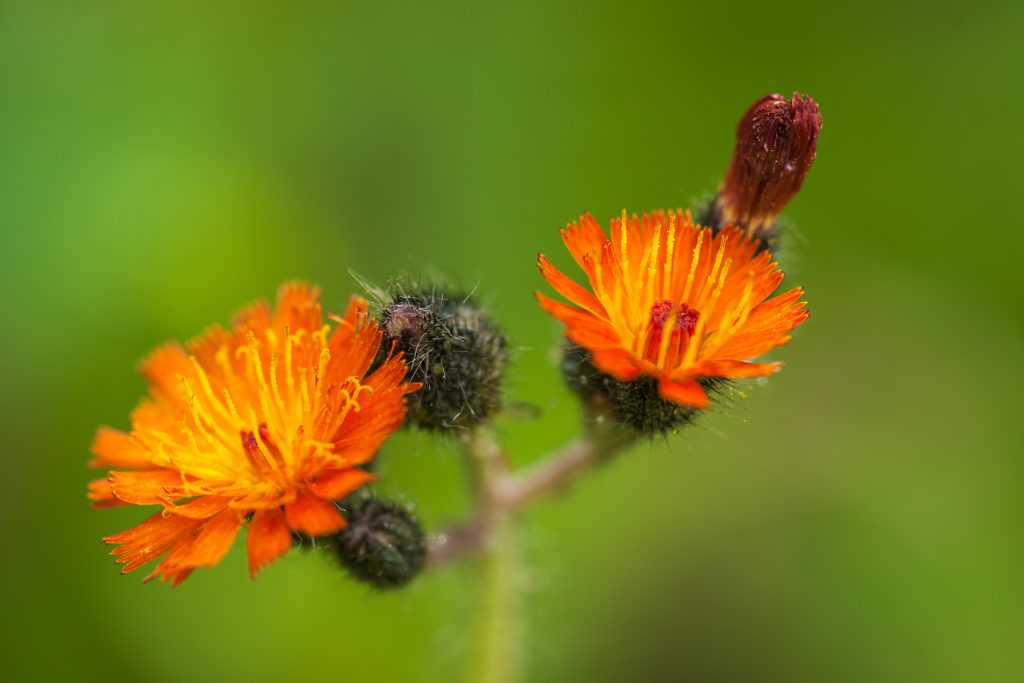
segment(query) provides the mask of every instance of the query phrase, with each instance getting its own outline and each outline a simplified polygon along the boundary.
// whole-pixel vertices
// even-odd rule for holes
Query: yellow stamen
[[[281,415],[284,416],[286,412],[286,406],[280,393],[278,379],[278,355],[275,351],[271,357],[270,371],[271,383],[271,387],[275,402]]]
[[[300,374],[300,392],[302,397],[303,413],[305,416],[309,417],[311,412],[311,403],[307,378],[307,373]]]
[[[701,316],[698,320],[693,333],[688,340],[687,347],[683,357],[678,367],[687,367],[693,365],[696,360],[703,341],[704,332],[706,324],[706,316]]]
[[[622,268],[624,273],[628,275],[629,271],[628,244],[628,217],[626,209],[623,209],[621,214],[620,231],[620,248]]]
[[[739,314],[733,325],[733,330],[737,329],[745,323],[751,311],[751,300],[755,277],[754,271],[750,271],[748,281],[738,306]]]
[[[287,485],[287,480],[270,451],[268,446],[264,441],[259,428],[258,418],[254,410],[250,409],[250,415],[252,427],[251,431],[257,444],[258,451],[271,469],[279,483],[284,487]]]
[[[707,308],[706,314],[710,316],[715,309],[718,300],[730,270],[732,263],[732,259],[727,257],[723,268],[719,275],[719,279],[717,285],[712,294],[711,300]]]
[[[676,317],[680,309],[679,304],[673,304],[670,309],[664,325],[661,330],[662,334],[657,359],[657,367],[665,367],[668,348],[673,334]]]
[[[325,347],[321,351],[318,361],[317,370],[314,379],[314,389],[315,389],[313,401],[315,405],[319,405],[322,396],[324,383],[326,379],[326,369],[331,356],[329,350]]]
[[[646,303],[645,308],[648,312],[656,297],[656,289],[659,263],[658,259],[660,247],[662,224],[660,220],[655,225],[655,229],[653,239],[653,243],[650,249],[650,258],[648,268],[646,287],[647,295],[645,298]]]
[[[703,240],[705,231],[701,230],[698,234],[697,240],[692,252],[693,254],[690,265],[683,294],[681,299],[681,303],[690,303],[690,297],[694,280],[701,253]]]
[[[241,419],[236,407],[228,390],[225,388],[223,392],[225,403],[231,415],[235,422],[235,427],[238,429],[243,429],[246,423]]]
[[[229,355],[227,346],[221,346],[215,354],[215,360],[222,371],[226,379],[234,378],[234,372],[228,355]]]
[[[247,335],[250,351],[249,358],[253,373],[257,383],[257,392],[263,414],[264,421],[271,419],[269,399],[269,388],[265,378],[262,366],[262,362],[255,337],[251,331]]]
[[[676,219],[677,213],[674,211],[670,211],[669,234],[668,232],[664,271],[662,275],[660,299],[671,298],[669,291],[672,285],[672,277],[674,261],[674,254],[676,239],[676,230],[677,232]]]
[[[293,335],[290,333],[288,324],[285,327],[285,336],[286,340],[285,347],[285,369],[286,383],[289,389],[289,396],[290,400],[294,400],[294,379],[292,371],[292,359]]]
[[[752,270],[740,299],[737,303],[722,320],[714,336],[709,343],[709,353],[714,351],[721,347],[746,318],[749,312],[747,308],[749,304],[753,287],[754,276]]]
[[[219,439],[208,429],[206,425],[215,426],[210,414],[205,410],[185,377],[179,375],[178,378],[183,387],[186,394],[186,401],[189,406],[194,424],[204,438],[212,447],[217,448],[220,446]]]
[[[208,400],[221,415],[230,422],[231,416],[225,409],[221,401],[216,396],[213,390],[207,374],[194,355],[190,355],[189,359],[199,379],[202,388]]]
[[[723,259],[727,244],[729,235],[726,234],[721,236],[719,248],[716,255],[713,267],[707,278],[707,285],[711,285],[713,284],[718,273],[719,268]]]
[[[590,262],[593,264],[595,276],[595,294],[601,299],[607,299],[605,284],[603,280],[603,273],[602,262],[599,251],[594,251],[589,257]]]

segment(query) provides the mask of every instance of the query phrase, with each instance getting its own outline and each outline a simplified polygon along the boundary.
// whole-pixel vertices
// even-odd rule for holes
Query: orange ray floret
[[[575,306],[560,303],[536,292],[541,308],[564,324],[567,338],[589,351],[596,366],[619,381],[630,381],[644,374],[658,379],[661,398],[689,407],[706,408],[708,397],[697,380],[704,378],[743,378],[770,374],[782,367],[779,363],[759,364],[748,361],[790,340],[789,332],[808,317],[801,287],[769,299],[784,277],[767,251],[758,252],[758,242],[730,226],[715,234],[708,228],[693,225],[689,212],[658,212],[612,220],[610,240],[589,213],[561,231],[567,249],[589,278],[589,291],[556,269],[542,254],[537,257],[540,271],[553,288]]]
[[[324,323],[317,289],[300,283],[282,286],[275,309],[261,302],[240,313],[230,331],[217,326],[184,347],[172,343],[155,350],[140,368],[150,385],[149,394],[133,412],[131,434],[101,426],[94,441],[92,467],[112,468],[107,477],[90,483],[89,497],[97,507],[129,504],[162,506],[162,510],[134,528],[105,538],[125,573],[165,555],[148,579],[158,577],[177,586],[197,567],[216,565],[228,550],[241,527],[248,526],[249,569],[252,575],[290,549],[293,531],[313,536],[338,532],[347,522],[333,503],[373,479],[359,467],[371,460],[385,439],[403,423],[406,395],[419,387],[405,382],[406,364],[395,354],[370,373],[382,338],[376,322],[367,317],[365,300],[353,296],[343,317],[332,317],[335,327]]]

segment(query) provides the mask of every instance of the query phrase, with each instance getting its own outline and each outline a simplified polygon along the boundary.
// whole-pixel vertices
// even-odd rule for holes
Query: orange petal
[[[713,354],[718,358],[747,359],[755,357],[789,341],[788,333],[809,317],[809,312],[805,310],[806,302],[798,301],[803,295],[803,289],[798,287],[765,302],[753,310],[745,324]]]
[[[237,511],[226,509],[203,523],[199,530],[176,544],[167,556],[146,580],[159,577],[166,581],[170,579],[175,586],[187,577],[187,572],[200,566],[212,566],[218,563],[228,551],[237,535],[241,522]]]
[[[103,426],[99,429],[95,435],[91,450],[96,457],[88,463],[91,467],[138,468],[149,466],[148,453],[144,446],[130,435],[122,431]]]
[[[633,256],[630,270],[634,272],[628,275],[634,275],[640,260],[635,250],[637,246],[644,243],[639,216],[626,214],[626,220],[624,224],[621,215],[610,220],[610,243],[616,262],[625,263],[621,249],[623,242],[622,238],[623,228],[626,232],[628,245],[633,245],[631,252]]]
[[[236,313],[232,322],[232,328],[234,333],[243,345],[249,332],[263,331],[270,327],[272,319],[270,307],[266,301],[259,301]]]
[[[538,291],[534,293],[543,310],[565,324],[570,332],[575,336],[569,337],[586,348],[605,347],[616,347],[621,346],[621,341],[617,332],[604,320],[592,314],[553,300]]]
[[[591,358],[596,367],[619,381],[631,381],[643,373],[633,354],[624,349],[616,348],[608,348],[606,349],[595,349],[591,351]]]
[[[308,484],[308,490],[313,494],[323,499],[335,500],[343,498],[360,487],[375,479],[373,475],[357,468],[348,468],[348,469],[324,471]]]
[[[215,387],[218,385],[218,378],[222,377],[223,371],[221,364],[218,360],[218,355],[225,347],[236,348],[238,341],[235,336],[218,325],[214,325],[198,336],[188,341],[186,345],[187,351],[194,356]],[[226,359],[228,364],[237,361],[246,362],[247,359],[232,359],[230,353]]]
[[[562,239],[570,253],[580,266],[587,270],[583,257],[599,249],[608,239],[592,215],[588,213],[581,217],[580,221],[569,225],[561,231]]]
[[[340,317],[333,314],[328,316],[340,325],[347,327],[351,330],[358,328],[367,319],[368,301],[364,298],[358,295],[352,294],[349,298],[344,314]]]
[[[695,376],[706,377],[737,378],[744,378],[771,375],[781,369],[782,363],[773,363],[761,364],[732,360],[708,360],[696,364],[687,368],[687,372],[691,373]]]
[[[171,588],[176,587],[192,574],[195,568],[187,568],[165,575],[163,579],[170,582]],[[147,577],[146,581],[150,580],[153,577]]]
[[[202,521],[178,516],[164,516],[161,511],[140,524],[125,531],[102,538],[104,543],[119,546],[110,553],[119,559],[115,561],[120,564],[126,564],[121,573],[128,572],[159,557],[182,539],[201,526]]]
[[[90,481],[89,486],[88,499],[93,501],[91,507],[96,508],[105,508],[129,505],[114,496],[107,478],[101,478]]]
[[[368,305],[367,300],[357,295],[351,295],[344,313],[341,317],[330,313],[329,318],[337,324],[330,337],[329,344],[332,360],[332,365],[336,365],[336,359],[346,357],[352,346],[352,340],[356,333],[369,325],[373,326],[376,332],[376,322],[369,318],[367,313]],[[373,352],[376,353],[376,346]]]
[[[283,331],[286,325],[293,331],[299,329],[316,330],[322,325],[322,313],[319,301],[320,291],[317,287],[301,282],[290,282],[282,285],[278,290],[275,308],[275,318],[273,324],[274,329]]]
[[[179,377],[192,377],[193,369],[186,353],[176,341],[163,345],[152,352],[141,362],[140,371],[150,384],[150,391],[157,398],[162,398],[176,403],[183,400],[183,389]]]
[[[311,536],[319,536],[339,531],[346,527],[346,520],[332,502],[319,498],[304,491],[300,491],[295,501],[285,506],[285,514],[289,528]]]
[[[159,470],[131,471],[112,471],[109,476],[110,483],[113,494],[118,498],[126,502],[136,504],[160,504],[167,501],[184,496],[184,487],[181,474],[175,471],[161,469]]]
[[[248,564],[250,575],[254,578],[261,569],[287,552],[292,546],[292,535],[286,522],[284,513],[278,508],[255,511],[249,526],[247,541]]]
[[[703,409],[708,407],[709,403],[707,395],[697,381],[691,378],[685,378],[674,380],[664,374],[659,381],[659,395],[664,399],[684,406]]]
[[[546,258],[543,254],[538,254],[538,267],[542,275],[556,291],[574,304],[596,315],[607,318],[607,313],[604,307],[593,294],[555,268]]]
[[[372,393],[363,393],[359,399],[361,407],[360,412],[350,411],[341,425],[333,425],[333,433],[329,438],[334,445],[333,453],[338,459],[335,469],[363,464],[371,460],[389,435],[400,426],[406,413],[405,396],[417,387],[403,382],[407,366],[397,357],[393,357],[363,382],[373,388]]]
[[[226,497],[212,496],[202,496],[181,504],[166,506],[165,511],[172,514],[179,515],[195,519],[206,519],[221,512],[228,506],[230,499]]]
[[[382,334],[376,321],[357,322],[354,317],[346,317],[341,320],[331,337],[328,346],[331,356],[327,369],[328,381],[342,382],[349,377],[364,377],[376,355],[380,345]],[[354,330],[351,325],[358,325]]]

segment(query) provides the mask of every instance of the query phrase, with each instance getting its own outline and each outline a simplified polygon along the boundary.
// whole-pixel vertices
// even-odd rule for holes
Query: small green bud
[[[417,519],[408,508],[395,502],[377,498],[366,498],[344,505],[349,526],[335,536],[337,554],[343,566],[361,581],[382,589],[399,588],[409,583],[423,568],[426,549],[425,535]]]
[[[508,354],[506,337],[477,304],[467,297],[457,297],[438,290],[414,291],[398,295],[380,313],[380,323],[384,336],[380,353],[387,354],[393,346],[403,352],[409,369],[405,381],[422,383],[422,388],[408,397],[408,422],[430,430],[469,426],[490,418],[502,405],[501,383]]]

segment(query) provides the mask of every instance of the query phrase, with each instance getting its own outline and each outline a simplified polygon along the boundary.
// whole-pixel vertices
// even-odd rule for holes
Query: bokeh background
[[[785,262],[790,282],[807,286],[813,317],[776,356],[787,370],[677,438],[643,444],[526,517],[526,668],[530,681],[1024,681],[1021,392],[1024,321],[1020,217],[1023,5],[1016,2],[703,3],[595,2],[97,3],[6,0],[0,7],[0,282],[3,294],[0,519],[4,538],[2,666],[5,680],[245,681],[316,680],[445,681],[463,679],[473,627],[472,561],[426,575],[407,591],[379,595],[345,577],[323,553],[293,553],[250,583],[240,543],[217,569],[200,571],[179,589],[140,584],[141,572],[121,578],[98,538],[142,520],[143,510],[91,511],[85,501],[87,447],[98,424],[121,427],[144,388],[134,364],[162,340],[188,338],[291,277],[320,283],[333,310],[356,288],[350,269],[379,284],[404,272],[443,272],[488,304],[516,346],[507,394],[541,409],[539,418],[502,420],[500,434],[524,463],[575,435],[579,410],[555,373],[558,327],[535,308],[537,250],[568,266],[556,229],[586,209],[604,220],[621,210],[690,205],[715,187],[729,159],[735,122],[751,101],[770,91],[811,93],[825,112],[818,161],[790,210]],[[389,443],[381,455],[384,491],[412,501],[431,526],[464,513],[463,471],[451,446],[408,433]]]

